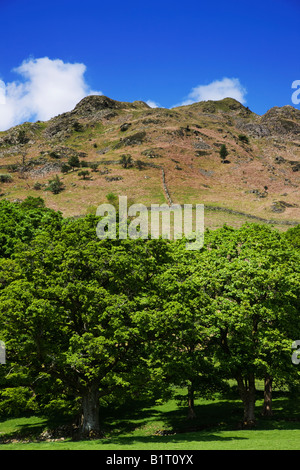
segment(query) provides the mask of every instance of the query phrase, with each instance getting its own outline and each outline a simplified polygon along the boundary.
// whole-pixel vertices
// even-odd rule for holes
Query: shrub
[[[81,178],[85,180],[88,179],[90,176],[90,172],[87,170],[83,170],[79,172],[78,175],[78,176],[83,177]]]
[[[120,162],[123,168],[130,168],[128,167],[132,166],[132,158],[130,154],[122,154],[120,160]]]
[[[77,121],[75,121],[73,125],[73,128],[75,132],[83,132],[84,130],[84,126],[80,123]]]
[[[57,194],[61,192],[64,188],[64,184],[63,183],[58,176],[57,174],[53,179],[48,181],[48,185],[47,189],[51,191],[53,194]]]
[[[20,166],[18,165],[20,164],[12,164],[7,166],[8,171],[13,172],[17,172]]]
[[[41,190],[42,186],[43,185],[39,182],[36,182],[33,187],[33,189],[37,190]]]
[[[68,165],[73,168],[73,169],[77,167],[78,169],[80,166],[80,161],[78,156],[74,155],[70,157],[69,157],[68,161]]]
[[[61,157],[60,154],[54,151],[51,151],[49,154],[50,157],[55,159],[59,159]]]
[[[116,202],[117,198],[117,196],[112,192],[111,192],[107,194],[106,197],[108,201],[108,202],[112,204]]]
[[[249,144],[249,139],[246,135],[242,134],[239,134],[238,137],[239,140],[244,143]]]
[[[144,162],[141,160],[137,160],[135,163],[136,167],[140,170],[141,170],[146,166]]]
[[[95,162],[94,162],[90,164],[90,167],[93,172],[96,172],[98,169],[99,164]]]
[[[35,197],[29,196],[21,203],[21,207],[31,209],[39,208],[43,208],[45,207],[45,203],[43,199],[40,197]]]
[[[29,138],[26,135],[26,133],[24,129],[20,129],[22,130],[19,130],[17,138],[19,144],[25,144],[29,142]]]
[[[12,180],[12,176],[9,174],[0,174],[0,182],[4,183],[9,182],[13,181]]]
[[[131,123],[125,123],[120,126],[120,131],[121,131],[123,132],[128,130],[131,125]]]
[[[224,162],[228,153],[227,149],[225,144],[223,144],[220,149],[219,153],[222,160],[222,162]]]
[[[61,169],[62,173],[66,173],[70,171],[72,169],[71,166],[66,163],[64,163],[61,165]]]

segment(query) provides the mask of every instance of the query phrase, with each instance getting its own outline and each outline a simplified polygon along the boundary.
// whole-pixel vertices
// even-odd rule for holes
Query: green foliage
[[[79,168],[80,166],[80,161],[78,156],[74,155],[72,155],[68,160],[68,164],[71,168],[76,169],[74,168]]]
[[[60,179],[58,175],[56,175],[53,179],[49,180],[48,183],[47,190],[49,190],[54,194],[58,194],[62,191],[64,190],[64,185],[62,181]]]
[[[35,182],[33,186],[33,189],[37,190],[41,190],[42,188],[42,184],[39,182]]]
[[[228,156],[228,152],[227,148],[225,144],[222,144],[220,148],[220,149],[219,153],[222,160],[224,162],[227,156]]]
[[[95,236],[95,218],[91,216],[82,221],[68,222],[54,244],[53,238],[45,236],[37,240],[29,251],[23,250],[17,256],[21,265],[29,267],[24,272],[24,278],[15,281],[3,291],[1,316],[11,319],[6,324],[4,338],[12,362],[26,363],[29,370],[34,370],[60,377],[64,384],[66,390],[82,397],[89,393],[90,386],[96,382],[102,395],[107,395],[116,388],[127,389],[136,386],[140,389],[149,379],[150,373],[142,359],[145,353],[144,339],[140,336],[137,325],[140,293],[144,288],[149,269],[158,269],[160,263],[156,258],[156,246],[132,241],[116,245],[112,242],[100,243]],[[86,239],[89,232],[93,234],[87,246]]]
[[[243,143],[249,144],[249,140],[248,136],[247,136],[243,134],[239,134],[238,137],[239,141]]]
[[[0,182],[4,183],[11,182],[12,182],[13,179],[11,175],[9,174],[0,174]]]
[[[109,203],[113,204],[117,202],[117,195],[112,192],[109,192],[106,196],[107,199]]]
[[[14,387],[8,388],[3,388],[0,393],[0,416],[11,416],[15,417],[24,415],[26,413],[33,413],[38,411],[38,406],[31,391],[29,387],[18,386]]]
[[[28,196],[27,197],[21,204],[20,203],[22,210],[23,208],[28,209],[45,208],[45,204],[44,200],[40,197],[36,197]]]
[[[298,248],[298,227],[283,234],[267,226],[248,224],[237,230],[226,226],[219,230],[206,232],[204,247],[198,251],[186,251],[185,240],[173,242],[166,240],[99,240],[95,234],[99,218],[92,214],[79,219],[63,219],[61,215],[45,207],[43,199],[30,197],[21,203],[0,202],[0,338],[6,345],[8,364],[0,366],[0,413],[27,410],[72,414],[79,411],[80,404],[85,417],[86,403],[105,404],[124,404],[128,400],[153,397],[167,398],[170,384],[187,389],[185,400],[191,410],[197,396],[207,397],[223,390],[228,380],[236,379],[245,407],[247,403],[252,378],[263,380],[268,373],[276,384],[293,388],[299,379],[299,372],[291,360],[291,343],[299,337],[300,256]],[[108,202],[116,202],[116,194],[108,193]]]
[[[20,129],[18,132],[17,139],[19,144],[23,145],[29,142],[29,140],[30,140],[26,134],[26,131],[24,129]]]
[[[122,154],[120,160],[120,162],[123,168],[126,168],[124,169],[131,167],[133,162],[132,161],[132,156],[129,154]]]
[[[69,164],[65,163],[62,163],[61,168],[62,173],[68,173],[72,168]]]
[[[140,170],[144,169],[146,165],[144,164],[146,163],[141,160],[139,159],[135,161],[135,166]]]
[[[75,121],[73,125],[73,128],[75,132],[82,132],[84,131],[84,127],[83,124],[79,123],[81,122]]]
[[[287,231],[284,235],[284,236],[291,247],[298,249],[300,248],[300,225],[297,226],[292,228]]]
[[[51,233],[61,230],[60,229],[62,218],[60,213],[53,211],[49,208],[45,208],[41,198],[28,198],[21,203],[13,203],[6,200],[0,201],[0,258],[11,258],[17,249],[17,245],[21,243],[30,243],[33,238],[38,235],[40,231],[47,229]]]
[[[78,176],[85,180],[90,178],[90,172],[87,170],[83,170],[79,172],[78,171]]]
[[[95,162],[92,163],[91,162],[89,166],[93,172],[99,171],[98,170],[99,163]]]
[[[11,164],[7,166],[7,170],[11,172],[17,172],[19,170],[20,166],[20,165],[16,163],[17,164]]]
[[[56,159],[60,159],[61,157],[61,156],[58,152],[54,151],[51,151],[49,154],[50,157]]]

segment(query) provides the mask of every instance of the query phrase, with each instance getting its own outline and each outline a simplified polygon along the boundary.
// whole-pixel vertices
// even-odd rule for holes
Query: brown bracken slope
[[[216,227],[227,223],[236,227],[246,221],[271,221],[283,229],[300,222],[299,192],[300,176],[300,111],[290,106],[274,107],[261,117],[230,97],[219,101],[207,101],[171,109],[151,108],[143,102],[137,101],[131,103],[119,102],[104,96],[87,96],[71,111],[58,116],[46,122],[25,123],[0,133],[0,191],[1,199],[22,200],[28,196],[42,197],[47,206],[61,211],[65,216],[76,216],[95,211],[98,205],[108,201],[107,195],[128,196],[128,204],[135,202],[145,204],[148,208],[152,203],[205,204],[206,226]],[[54,195],[47,186],[57,174],[65,189]],[[220,156],[220,148],[225,143],[228,154],[224,161]],[[81,168],[67,166],[79,160]]]

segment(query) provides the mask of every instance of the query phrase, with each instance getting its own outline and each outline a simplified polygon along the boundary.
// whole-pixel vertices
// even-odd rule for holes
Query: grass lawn
[[[278,393],[274,398],[273,404],[274,414],[273,419],[260,417],[260,411],[262,404],[261,396],[257,403],[257,416],[258,420],[256,428],[250,430],[238,429],[237,424],[241,417],[242,409],[240,401],[235,399],[218,398],[214,400],[198,399],[196,403],[197,418],[191,421],[186,419],[186,409],[182,407],[173,399],[160,405],[138,407],[134,406],[128,406],[124,409],[104,415],[103,424],[105,431],[105,438],[97,440],[75,441],[68,439],[52,441],[38,441],[34,438],[46,428],[51,426],[46,418],[35,416],[10,419],[0,422],[0,437],[7,436],[13,441],[0,445],[0,450],[101,450],[105,451],[118,450],[157,450],[161,451],[174,450],[300,450],[300,400]]]

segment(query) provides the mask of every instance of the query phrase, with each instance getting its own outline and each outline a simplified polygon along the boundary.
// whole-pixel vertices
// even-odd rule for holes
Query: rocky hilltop
[[[98,205],[125,194],[130,202],[139,202],[148,206],[152,203],[193,203],[204,203],[206,208],[206,225],[213,227],[227,223],[238,225],[246,220],[269,221],[283,228],[300,222],[299,194],[300,174],[300,111],[290,106],[274,107],[261,117],[234,99],[228,98],[218,101],[207,101],[171,109],[151,108],[144,102],[136,101],[132,103],[116,101],[105,96],[88,96],[79,102],[72,111],[57,116],[47,122],[25,123],[0,133],[1,198],[12,200],[23,200],[26,196],[42,197],[48,206],[60,210],[67,216],[81,215],[95,211]],[[226,158],[221,158],[220,150],[225,144],[227,152]]]

